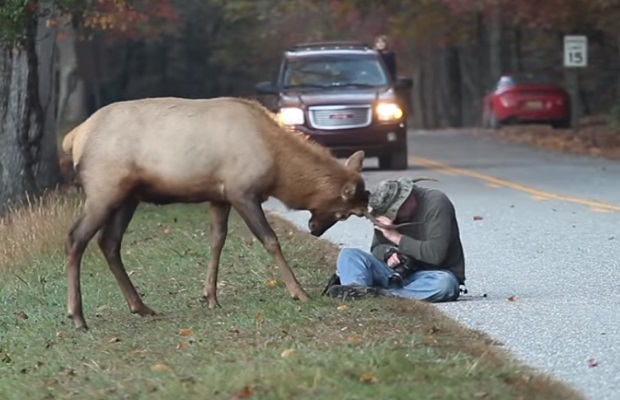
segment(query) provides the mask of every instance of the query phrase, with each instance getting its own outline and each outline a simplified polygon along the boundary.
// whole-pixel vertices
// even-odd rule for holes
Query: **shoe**
[[[327,290],[327,294],[329,297],[343,299],[341,300],[350,299],[359,299],[372,297],[376,297],[384,294],[385,290],[373,287],[369,287],[357,285],[334,285]]]
[[[332,286],[341,284],[339,276],[335,273],[330,277],[330,278],[326,285],[321,294],[323,296],[327,295],[328,291]]]

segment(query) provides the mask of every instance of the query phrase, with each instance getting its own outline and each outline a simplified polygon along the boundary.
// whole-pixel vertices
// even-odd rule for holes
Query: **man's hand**
[[[388,259],[387,262],[386,262],[388,266],[392,268],[399,264],[400,262],[400,260],[397,253],[393,253]]]
[[[402,237],[402,234],[401,234],[395,230],[391,229],[386,229],[375,225],[375,229],[381,231],[386,239],[397,245],[399,244]],[[393,223],[387,217],[383,216],[377,217],[377,221],[383,224],[389,225]]]

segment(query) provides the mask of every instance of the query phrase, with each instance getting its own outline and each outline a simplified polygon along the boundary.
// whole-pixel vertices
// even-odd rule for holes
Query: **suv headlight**
[[[304,123],[304,113],[302,109],[295,107],[284,107],[279,110],[278,114],[278,119],[282,124],[291,125],[300,125]]]
[[[403,111],[397,104],[393,103],[380,103],[376,106],[376,110],[377,116],[379,121],[392,121],[401,119],[403,116]]]

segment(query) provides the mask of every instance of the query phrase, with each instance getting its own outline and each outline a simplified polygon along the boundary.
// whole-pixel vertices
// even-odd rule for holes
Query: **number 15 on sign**
[[[564,36],[564,67],[586,67],[588,59],[587,47],[588,43],[586,36],[580,36],[573,35],[569,36]]]

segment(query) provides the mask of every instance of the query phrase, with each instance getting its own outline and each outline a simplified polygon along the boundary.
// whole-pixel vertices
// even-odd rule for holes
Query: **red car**
[[[482,120],[485,127],[497,129],[505,124],[518,123],[549,123],[555,128],[569,128],[571,120],[570,97],[567,91],[546,76],[527,73],[520,73],[516,74],[506,74],[501,77],[493,91],[486,95],[483,100],[483,113]]]

